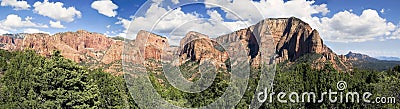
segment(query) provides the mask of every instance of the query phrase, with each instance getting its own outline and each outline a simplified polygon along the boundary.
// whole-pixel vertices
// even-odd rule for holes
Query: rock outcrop
[[[268,24],[271,29],[272,36],[274,37],[276,45],[276,50],[278,55],[277,62],[294,61],[303,55],[311,53],[319,54],[323,56],[316,60],[312,62],[318,65],[313,66],[320,69],[325,65],[318,64],[316,63],[332,63],[333,67],[339,70],[346,71],[351,70],[351,64],[345,62],[335,53],[328,47],[324,44],[317,30],[311,28],[310,25],[296,18],[292,17],[291,18],[275,19],[267,19]]]
[[[181,40],[180,44],[181,50],[179,54],[180,60],[180,64],[184,63],[188,61],[197,61],[201,63],[206,60],[210,61],[219,68],[226,68],[225,62],[228,58],[228,54],[223,48],[223,47],[213,40],[212,40],[207,36],[203,34],[195,32],[190,32]]]
[[[224,62],[228,59],[229,55],[236,55],[234,54],[227,54],[223,49],[219,50],[214,46],[221,44],[228,44],[224,47],[233,48],[231,51],[239,51],[240,47],[241,46],[245,47],[250,62],[253,67],[258,67],[263,59],[262,60],[260,54],[277,54],[277,56],[269,55],[263,58],[272,58],[278,63],[285,63],[290,64],[306,54],[318,54],[318,57],[311,62],[314,68],[321,69],[325,66],[326,63],[331,63],[335,69],[343,71],[348,71],[352,69],[351,64],[346,61],[343,56],[339,56],[336,54],[328,47],[324,44],[317,30],[313,29],[306,23],[296,18],[293,17],[289,18],[274,18],[266,19],[250,27],[236,31],[232,33],[220,36],[214,39],[207,38],[208,36],[195,32],[190,32],[181,40],[179,53],[180,59],[180,63],[183,63],[189,60],[192,61],[201,61],[205,59],[212,59],[214,63],[223,66]],[[271,61],[271,59],[266,59],[267,61]]]
[[[196,61],[201,62],[205,60],[210,60],[216,65],[223,68],[225,67],[225,62],[229,57],[228,55],[234,56],[235,54],[228,54],[225,49],[229,47],[229,51],[238,52],[240,48],[244,48],[248,56],[248,60],[253,67],[260,66],[262,60],[266,60],[270,63],[274,60],[278,63],[284,63],[289,64],[307,54],[317,54],[321,55],[317,59],[313,60],[314,67],[319,69],[324,67],[324,63],[331,63],[337,70],[347,71],[352,69],[352,65],[347,62],[349,56],[339,56],[324,44],[317,30],[314,30],[306,23],[296,18],[293,17],[289,18],[271,18],[263,20],[252,26],[215,38],[209,38],[208,36],[195,32],[189,32],[181,41],[179,46],[169,46],[167,38],[145,31],[140,31],[135,40],[125,42],[111,39],[101,34],[84,31],[58,33],[53,35],[43,34],[22,34],[17,37],[9,36],[0,36],[0,48],[13,51],[16,50],[33,49],[43,56],[49,56],[55,50],[60,50],[63,56],[76,62],[90,66],[92,68],[102,68],[117,75],[122,73],[122,55],[127,60],[135,63],[144,62],[140,60],[152,60],[156,61],[165,60],[173,60],[175,54],[179,56],[179,64],[189,61]],[[156,68],[161,66],[152,62],[147,61],[144,63],[138,63]],[[261,57],[261,54],[277,54],[275,55],[269,55]],[[268,57],[268,59],[260,59]]]
[[[339,70],[346,71],[351,70],[351,65],[345,62],[328,47],[324,44],[317,30],[314,30],[306,23],[296,18],[293,17],[289,18],[272,18],[264,20],[248,28],[239,30],[234,32],[230,34],[224,35],[216,38],[218,42],[240,42],[244,45],[248,47],[247,51],[251,60],[252,66],[258,66],[260,63],[260,50],[269,50],[265,53],[275,52],[277,54],[276,61],[278,63],[287,62],[291,62],[295,61],[300,57],[306,54],[313,53],[323,55],[319,59],[315,59],[313,63],[332,63],[335,68]],[[324,65],[316,65],[315,68],[322,69]]]
[[[157,62],[162,60],[162,56],[169,55],[172,53],[168,53],[164,51],[168,51],[172,52],[176,50],[171,49],[170,44],[169,46],[167,38],[145,31],[141,30],[143,31],[139,31],[137,35],[136,40],[130,42],[130,44],[126,44],[124,51],[125,58],[129,58],[123,60],[127,62],[132,62],[138,64],[144,64],[148,67],[153,68],[157,68],[161,66],[161,65]],[[144,63],[138,63],[140,62],[146,62]],[[150,60],[148,61],[143,61],[145,60]]]
[[[11,50],[9,51],[23,50],[27,49],[34,50],[39,54],[46,56],[50,56],[55,49],[61,51],[62,56],[75,62],[87,65],[92,68],[102,68],[106,70],[111,70],[109,66],[113,64],[122,59],[122,53],[123,42],[121,41],[112,40],[111,38],[107,38],[105,35],[96,33],[89,32],[82,30],[75,32],[71,32],[57,33],[53,35],[45,34],[41,33],[29,34],[22,34],[25,35],[20,37],[6,36],[0,36],[0,45],[0,49]],[[111,72],[117,74],[122,74],[122,70],[113,69],[113,71],[120,71],[118,72]]]

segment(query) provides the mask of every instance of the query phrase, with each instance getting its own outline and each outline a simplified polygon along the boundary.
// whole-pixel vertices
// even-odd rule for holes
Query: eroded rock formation
[[[25,36],[21,37],[0,36],[0,44],[1,44],[0,48],[3,49],[12,51],[19,50],[26,50],[24,49],[35,50],[39,54],[46,56],[50,56],[55,49],[61,51],[62,56],[75,62],[87,65],[92,68],[102,68],[106,70],[112,70],[116,74],[122,74],[122,71],[109,67],[113,64],[119,63],[116,60],[121,60],[122,56],[122,52],[123,42],[114,40],[106,37],[105,35],[96,33],[89,32],[82,30],[75,32],[71,32],[57,33],[53,35],[45,34],[41,33],[29,34],[22,34]]]
[[[254,25],[216,38],[211,38],[198,32],[189,32],[181,41],[179,46],[169,46],[167,38],[145,31],[140,31],[135,40],[124,42],[111,39],[101,34],[84,31],[58,33],[53,35],[43,34],[26,34],[22,37],[0,36],[0,48],[13,51],[17,50],[32,49],[36,51],[40,54],[46,56],[50,55],[55,50],[60,50],[63,56],[76,62],[83,64],[88,65],[92,68],[102,68],[109,72],[116,74],[122,74],[122,56],[127,55],[123,57],[131,62],[143,62],[139,60],[152,60],[156,61],[165,60],[173,60],[173,55],[179,55],[179,64],[189,60],[200,62],[209,59],[220,67],[224,67],[225,62],[230,56],[234,56],[234,53],[228,54],[225,49],[229,48],[229,51],[237,52],[243,48],[248,55],[248,59],[253,67],[256,67],[263,63],[261,58],[265,58],[269,62],[273,59],[278,63],[285,63],[290,64],[306,54],[317,54],[321,56],[312,61],[315,68],[323,68],[325,63],[331,63],[336,69],[344,71],[351,70],[351,64],[348,64],[346,56],[339,56],[324,44],[317,30],[313,30],[308,24],[296,18],[272,18],[263,20]],[[158,67],[160,66],[153,63],[146,62],[147,66]],[[277,55],[269,55],[261,57],[260,53],[273,54]],[[127,50],[124,55],[122,50]]]

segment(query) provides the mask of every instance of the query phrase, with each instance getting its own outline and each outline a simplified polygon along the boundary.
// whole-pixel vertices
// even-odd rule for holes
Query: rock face
[[[47,34],[40,33],[34,34],[22,34],[25,35],[20,37],[6,36],[0,36],[0,44],[0,48],[3,49],[12,51],[19,50],[29,49],[34,50],[39,54],[46,56],[51,55],[54,50],[60,50],[62,55],[66,58],[75,61],[75,62],[87,65],[92,68],[102,68],[106,70],[111,70],[110,67],[105,67],[117,63],[117,61],[122,59],[122,53],[123,42],[113,40],[101,34],[88,32],[83,30],[80,30],[76,32],[71,32],[57,33],[51,36]],[[121,70],[112,69],[114,74],[122,74]]]
[[[258,43],[250,28],[246,28],[248,29],[242,29],[237,31],[230,34],[224,35],[217,38],[216,37],[217,42],[231,44],[228,46],[232,46],[228,48],[233,48],[232,52],[233,51],[238,53],[239,49],[243,49],[239,46],[244,46],[245,48],[245,50],[249,56],[249,58],[253,59],[257,58],[259,52],[259,48]],[[231,54],[229,55],[233,55],[235,54]],[[254,66],[253,62],[252,65]]]
[[[275,58],[276,63],[286,63],[290,64],[306,54],[317,54],[321,57],[312,60],[313,67],[320,69],[324,67],[326,63],[332,63],[333,67],[342,71],[348,71],[352,69],[351,63],[346,62],[345,56],[339,56],[336,54],[328,47],[324,44],[317,30],[313,30],[308,24],[296,18],[292,17],[293,18],[274,18],[266,19],[250,27],[236,31],[232,33],[220,36],[214,39],[207,38],[208,36],[195,32],[190,32],[181,40],[179,53],[180,59],[180,63],[183,63],[189,60],[192,61],[200,61],[207,59],[211,59],[215,63],[222,66],[229,56],[223,49],[219,50],[214,46],[221,44],[229,44],[227,46],[234,49],[232,51],[239,51],[240,46],[244,46],[250,62],[253,67],[258,67],[262,61],[260,53],[271,54],[277,53],[277,57],[271,56],[267,56],[265,57]],[[159,60],[158,56],[153,59]],[[150,48],[149,51],[156,51]],[[236,54],[228,54],[232,56]],[[151,56],[155,53],[149,55]]]
[[[260,63],[260,50],[275,50],[273,51],[266,51],[267,53],[274,52],[277,54],[276,61],[277,63],[288,62],[292,62],[304,55],[310,53],[319,54],[323,56],[318,59],[314,60],[313,64],[322,63],[326,63],[331,62],[336,69],[344,71],[351,70],[351,65],[344,61],[329,48],[324,44],[317,30],[313,30],[308,24],[304,22],[299,19],[293,17],[291,18],[272,18],[264,20],[248,28],[239,30],[230,34],[224,35],[217,38],[217,42],[240,42],[244,45],[248,47],[247,51],[251,60],[252,66],[258,66]],[[316,65],[315,67],[319,69],[325,65]],[[273,44],[270,42],[274,42]]]
[[[140,52],[146,53],[145,54],[145,59],[150,59],[161,60],[161,56],[164,48],[167,47],[169,47],[168,40],[164,37],[148,32],[144,31],[140,31],[137,35],[136,44],[139,48],[142,48],[139,46],[143,46],[146,48],[144,49],[140,49]]]
[[[285,19],[287,18],[281,19],[267,19],[266,23],[270,29],[271,32],[274,39],[275,44],[278,55],[279,55],[278,62],[282,62],[286,60],[294,61],[295,60],[301,56],[307,53],[315,53],[320,54],[333,52],[325,45],[324,46],[322,39],[321,39],[317,30],[312,30],[312,28],[306,23],[296,18],[292,17],[293,18]]]
[[[19,44],[18,42],[23,40],[19,39],[18,39],[6,36],[0,36],[0,47],[3,49],[10,50],[17,49],[17,47],[15,47],[17,43]]]
[[[168,40],[164,37],[145,31],[144,32],[143,30],[138,32],[137,36],[135,41],[131,41],[131,43],[124,47],[129,47],[127,48],[123,48],[127,51],[124,51],[127,58],[132,58],[130,59],[125,59],[125,61],[137,63],[141,64],[145,64],[147,66],[151,68],[156,68],[162,66],[158,64],[157,65],[157,61],[161,61],[163,55],[167,55],[171,53],[166,53],[165,51],[169,50],[172,52],[171,48],[168,43]],[[153,60],[151,61],[147,61],[144,63],[138,63],[140,62],[144,62],[144,60]]]
[[[213,40],[211,40],[208,36],[195,32],[190,32],[181,40],[180,44],[181,50],[179,55],[181,64],[186,62],[189,61],[197,61],[201,63],[206,60],[210,60],[215,65],[219,68],[221,67],[226,69],[225,62],[228,58],[228,53],[223,49],[217,49],[223,47]]]
[[[339,70],[346,71],[351,70],[351,65],[343,60],[329,48],[324,44],[317,30],[313,29],[306,23],[297,18],[291,17],[292,18],[274,19],[267,19],[268,24],[275,42],[276,44],[276,50],[278,55],[277,62],[294,61],[300,57],[306,54],[310,53],[319,54],[323,56],[316,60],[312,63],[318,64],[314,66],[319,69],[325,66],[317,63],[332,63],[333,67]]]
[[[219,67],[225,68],[225,62],[230,56],[234,56],[236,53],[228,54],[224,48],[229,48],[229,51],[239,52],[238,48],[244,48],[251,66],[256,67],[260,66],[262,60],[266,60],[270,63],[274,60],[278,63],[284,63],[289,64],[307,54],[317,54],[321,56],[312,61],[314,67],[319,69],[324,67],[324,63],[332,63],[334,68],[344,71],[352,70],[352,65],[347,62],[350,58],[347,56],[339,56],[324,44],[317,30],[313,30],[308,24],[296,18],[272,18],[263,20],[252,26],[224,35],[212,39],[205,35],[195,32],[189,32],[181,41],[179,46],[169,46],[167,38],[145,31],[140,31],[135,40],[126,42],[114,40],[101,34],[93,33],[81,30],[74,32],[57,33],[51,36],[47,34],[22,34],[17,37],[13,36],[0,36],[0,49],[4,49],[13,51],[16,50],[33,49],[43,56],[48,56],[55,50],[60,50],[63,56],[76,62],[90,66],[90,68],[102,68],[109,72],[117,75],[122,74],[122,55],[127,60],[134,63],[143,62],[139,60],[151,60],[155,61],[166,60],[173,60],[175,55],[179,55],[179,64],[189,61],[196,61],[201,62],[205,60],[209,60]],[[145,63],[140,63],[156,69],[161,66],[151,61],[145,61]],[[261,57],[261,54],[276,54]],[[266,57],[271,59],[260,59]]]

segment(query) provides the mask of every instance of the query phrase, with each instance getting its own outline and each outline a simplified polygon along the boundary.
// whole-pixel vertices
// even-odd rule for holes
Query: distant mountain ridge
[[[347,61],[348,61],[356,68],[360,69],[375,70],[381,71],[386,70],[390,70],[388,69],[392,68],[397,65],[400,65],[400,61],[386,60],[382,60],[375,58],[369,56],[364,54],[358,53],[349,52],[349,53],[345,55],[347,57]]]
[[[380,61],[377,59],[364,54],[358,53],[354,53],[350,51],[349,53],[345,55],[348,59],[348,60],[352,60],[367,61],[373,62],[376,61]]]
[[[379,56],[377,57],[376,58],[376,59],[390,61],[400,61],[400,58],[398,57],[391,57],[383,56]]]

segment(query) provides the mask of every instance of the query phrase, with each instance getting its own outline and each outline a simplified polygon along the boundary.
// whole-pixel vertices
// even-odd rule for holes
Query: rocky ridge
[[[350,51],[349,53],[345,55],[348,60],[351,61],[373,61],[371,62],[376,61],[380,61],[377,59],[364,54],[358,53],[354,53]]]
[[[348,54],[344,55],[347,59],[347,63],[348,62],[352,63],[353,67],[359,69],[376,70],[380,71],[384,71],[389,70],[397,65],[400,65],[400,61],[394,61],[380,60],[369,56],[365,54],[349,52]]]
[[[3,49],[13,51],[19,51],[27,49],[34,50],[39,54],[46,56],[50,56],[54,50],[60,50],[62,56],[66,58],[82,64],[90,66],[92,68],[102,68],[107,71],[114,73],[117,75],[122,74],[122,70],[117,70],[120,68],[112,68],[109,66],[120,66],[118,60],[122,60],[122,52],[123,42],[110,39],[105,36],[101,34],[88,32],[89,31],[80,30],[76,32],[71,32],[57,33],[53,35],[45,34],[41,33],[31,34],[24,34],[23,38],[19,38],[7,36],[0,36],[0,49]]]
[[[332,63],[333,67],[339,70],[344,71],[348,71],[352,69],[351,64],[347,62],[345,56],[335,54],[331,49],[324,44],[317,30],[313,29],[306,23],[296,18],[292,17],[290,18],[274,18],[266,19],[254,25],[244,29],[239,30],[229,34],[223,35],[219,37],[215,38],[215,41],[222,44],[231,44],[230,46],[237,46],[231,48],[239,48],[238,44],[233,44],[234,43],[239,43],[244,46],[246,46],[246,51],[249,57],[249,60],[252,66],[255,67],[259,66],[261,62],[260,55],[262,50],[268,50],[263,52],[267,54],[276,53],[277,55],[275,61],[278,63],[285,63],[291,64],[291,62],[295,61],[303,55],[312,53],[316,54],[320,54],[321,56],[311,62],[315,65],[314,67],[318,69],[322,69],[326,63]],[[183,40],[189,39],[187,35]],[[271,55],[266,57],[272,57]]]
[[[276,53],[277,57],[267,56],[275,59],[275,62],[291,64],[302,56],[308,54],[316,54],[321,55],[311,62],[315,68],[322,69],[326,63],[331,63],[336,70],[347,71],[352,70],[352,65],[347,62],[346,56],[336,54],[328,47],[324,44],[317,30],[313,29],[306,23],[297,18],[292,17],[290,18],[274,18],[266,19],[250,27],[233,32],[229,34],[223,35],[216,38],[210,38],[203,34],[195,32],[190,32],[180,41],[180,47],[174,49],[179,52],[180,64],[181,64],[189,60],[192,61],[197,61],[201,62],[202,60],[211,59],[214,63],[220,67],[224,67],[225,61],[228,59],[229,55],[236,55],[234,54],[229,54],[219,47],[215,46],[220,44],[227,48],[234,48],[230,51],[236,51],[243,45],[248,56],[250,62],[253,67],[258,67],[261,62],[260,55],[262,51],[267,54]],[[145,45],[140,42],[136,42],[140,45]],[[158,55],[153,53],[149,55]],[[153,58],[158,56],[149,56]],[[139,36],[136,40],[140,40]],[[154,59],[159,60],[159,57]],[[162,46],[167,48],[169,46]],[[150,49],[151,52],[155,51]],[[156,51],[160,53],[162,51]]]
[[[117,75],[122,74],[122,55],[128,55],[124,57],[131,62],[143,62],[139,60],[152,60],[156,61],[165,60],[170,60],[175,55],[179,55],[179,64],[189,61],[196,61],[211,60],[217,65],[222,68],[226,67],[225,62],[229,56],[234,54],[229,54],[220,46],[235,48],[243,47],[248,55],[248,59],[253,67],[258,67],[261,62],[261,52],[269,54],[276,54],[276,56],[266,56],[274,60],[278,63],[286,63],[288,66],[305,54],[319,54],[321,56],[311,62],[315,68],[319,69],[323,68],[325,63],[331,63],[337,69],[343,71],[347,71],[352,69],[352,65],[347,62],[347,57],[342,55],[337,55],[328,47],[324,44],[317,30],[312,29],[308,24],[296,18],[292,17],[290,18],[271,18],[263,20],[252,26],[215,38],[209,38],[208,36],[195,32],[189,32],[181,41],[179,46],[169,46],[167,38],[145,31],[140,31],[135,40],[125,42],[108,38],[101,34],[88,32],[81,30],[74,32],[57,33],[53,35],[43,34],[27,34],[23,37],[18,38],[7,36],[0,36],[0,48],[13,51],[15,50],[32,49],[42,55],[47,56],[51,54],[53,50],[60,50],[63,56],[81,64],[88,65],[92,68],[102,68]],[[157,68],[159,65],[146,61],[144,64],[151,67]],[[238,51],[234,49],[230,51]],[[144,55],[143,58],[139,55]]]

